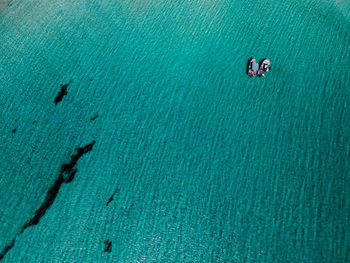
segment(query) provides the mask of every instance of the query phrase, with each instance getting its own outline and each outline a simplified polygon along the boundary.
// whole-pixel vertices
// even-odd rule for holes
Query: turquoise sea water
[[[350,16],[350,2],[343,0],[268,1],[202,0],[187,1],[155,0],[117,1],[97,0],[67,1],[0,0],[0,252],[15,239],[15,243],[3,258],[2,262],[346,262],[350,257]],[[54,201],[38,224],[21,231],[45,200],[48,191],[60,174],[61,165],[69,162],[76,149],[94,140],[93,150],[79,159],[74,180],[62,185]],[[271,59],[272,69],[266,78],[249,78],[245,73],[247,61],[251,57]],[[67,95],[56,106],[54,100],[62,84],[69,84]],[[112,252],[104,252],[106,239],[112,242]],[[109,199],[116,190],[113,200],[107,205]]]

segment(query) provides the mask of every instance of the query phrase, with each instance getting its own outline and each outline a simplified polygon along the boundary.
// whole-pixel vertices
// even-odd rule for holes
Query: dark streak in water
[[[27,228],[34,225],[38,224],[40,220],[45,214],[48,209],[53,203],[64,180],[63,176],[60,174],[59,176],[51,187],[48,191],[46,195],[44,203],[35,211],[35,214],[33,218],[26,222],[22,228],[21,233]]]
[[[9,245],[8,245],[1,251],[0,256],[0,260],[2,260],[8,251],[14,246],[15,242],[15,238],[13,238],[13,239]]]
[[[57,95],[55,99],[55,103],[56,105],[60,102],[62,101],[63,97],[67,95],[67,88],[71,82],[73,80],[70,80],[69,83],[65,84],[61,84],[61,89]]]
[[[15,236],[11,243],[2,250],[0,254],[0,259],[1,261],[8,251],[14,246],[16,237],[20,234],[24,232],[24,230],[31,226],[37,225],[50,207],[53,203],[63,183],[69,183],[73,180],[77,170],[75,166],[79,159],[85,154],[92,150],[95,141],[92,142],[83,147],[77,148],[77,153],[72,156],[70,162],[61,166],[61,169],[58,177],[50,188],[47,193],[44,201],[40,207],[35,211],[35,215],[28,221],[22,226],[20,233]]]
[[[119,189],[116,189],[112,194],[108,201],[107,202],[106,206],[108,206],[111,201],[113,201],[115,195],[119,193]]]
[[[15,133],[16,131],[16,129],[14,129],[13,128],[12,133]]]
[[[77,154],[72,155],[71,160],[68,164],[63,164],[61,167],[61,169],[60,174],[64,175],[65,174],[71,175],[74,171],[73,169],[79,159],[85,154],[91,151],[95,143],[95,141],[92,141],[92,142],[83,147],[77,148]]]
[[[131,210],[134,206],[134,203],[132,203],[129,207],[127,214],[128,217],[129,215]]]
[[[99,115],[95,115],[94,117],[89,120],[94,121],[98,116]]]
[[[77,171],[77,169],[73,169],[69,174],[69,176],[65,179],[65,183],[70,183],[74,178]]]
[[[105,245],[104,252],[106,252],[110,253],[112,250],[112,242],[109,240],[105,240],[104,243]]]
[[[55,199],[62,184],[65,183],[69,183],[73,180],[76,173],[78,169],[74,169],[77,162],[83,155],[92,150],[92,148],[95,143],[95,140],[89,144],[83,147],[77,149],[77,154],[72,155],[71,160],[68,164],[62,164],[59,176],[56,180],[53,185],[48,191],[44,202],[39,209],[35,211],[35,216],[24,225],[22,229],[22,232],[30,226],[38,224],[42,216],[44,216],[48,208],[51,206]]]

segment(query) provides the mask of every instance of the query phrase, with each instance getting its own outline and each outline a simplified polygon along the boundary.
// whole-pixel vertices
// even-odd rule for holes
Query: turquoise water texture
[[[6,262],[346,262],[350,257],[350,16],[350,1],[340,0],[271,1],[265,0],[195,0],[191,1],[151,0],[120,1],[94,0],[69,1],[0,0],[0,252],[16,240],[1,261]],[[78,160],[74,180],[62,184],[55,199],[37,224],[20,231],[43,203],[49,190],[58,178],[62,164],[68,164],[78,148],[94,141],[93,149]],[[249,78],[246,74],[247,60],[252,56],[258,59],[271,58],[272,69],[265,78]],[[63,84],[68,84],[66,96],[56,106],[54,101]],[[106,239],[112,242],[111,252],[104,252]],[[106,204],[115,191],[112,201]]]

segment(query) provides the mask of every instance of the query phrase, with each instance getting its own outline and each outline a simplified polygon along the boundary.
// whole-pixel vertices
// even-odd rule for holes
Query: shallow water
[[[7,0],[0,3],[0,201],[0,251],[16,237],[15,244],[3,257],[4,262],[295,262],[345,262],[350,252],[350,178],[350,109],[349,88],[350,8],[347,1],[253,1],[155,1],[57,1]],[[58,177],[62,165],[69,163],[76,149],[93,141],[97,141],[92,151],[81,157],[75,166],[78,170],[72,182],[62,184],[55,199],[37,225],[21,230],[44,202],[47,193]],[[266,78],[249,78],[245,73],[247,61],[251,57],[271,59],[272,69]],[[66,96],[55,106],[55,98],[63,84],[68,84]],[[111,253],[104,252],[106,239],[112,242]],[[112,202],[106,204],[115,191]]]

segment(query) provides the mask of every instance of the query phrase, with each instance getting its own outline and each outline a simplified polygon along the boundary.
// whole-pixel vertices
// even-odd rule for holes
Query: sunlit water
[[[3,258],[5,262],[345,262],[350,256],[350,178],[350,77],[349,73],[350,27],[350,7],[347,1],[308,0],[304,1],[272,1],[196,0],[192,1],[148,0],[125,1],[1,0],[0,8],[0,251],[16,237],[15,244]],[[28,228],[21,234],[21,227],[32,218],[59,174],[62,164],[68,163],[76,148],[87,144],[96,139],[93,150],[82,157],[75,166],[78,170],[73,182],[62,185],[53,203],[37,225]],[[247,61],[251,57],[271,59],[272,69],[265,78],[249,78],[246,74]],[[69,84],[67,95],[56,106],[54,101],[61,84]],[[111,252],[104,252],[106,239],[112,242]],[[115,190],[114,200],[106,204]]]

